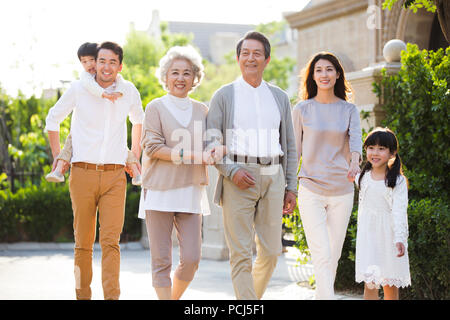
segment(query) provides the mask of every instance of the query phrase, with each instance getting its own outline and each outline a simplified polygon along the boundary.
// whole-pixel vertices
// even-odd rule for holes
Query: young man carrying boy
[[[78,57],[84,69],[80,78],[82,85],[92,94],[96,96],[108,99],[113,102],[119,98],[122,97],[125,90],[123,87],[123,79],[120,74],[117,74],[115,92],[108,92],[95,81],[96,71],[96,62],[95,60],[98,44],[87,42],[80,46],[77,52]],[[72,137],[70,132],[64,144],[63,149],[54,161],[51,172],[46,175],[46,180],[50,182],[64,182],[64,173],[68,170],[72,156]],[[133,177],[132,182],[135,185],[140,185],[141,183],[140,167],[139,160],[135,157],[134,153],[128,150],[128,155],[126,168],[125,170]]]
[[[46,127],[54,159],[60,154],[59,125],[73,110],[71,126],[72,142],[73,147],[72,168],[69,180],[69,188],[73,207],[75,244],[74,255],[76,290],[76,299],[91,299],[92,263],[93,246],[95,239],[97,206],[99,210],[100,242],[102,250],[102,285],[105,299],[118,299],[120,295],[119,275],[120,267],[120,252],[119,239],[123,228],[126,188],[126,180],[124,169],[127,153],[126,119],[129,115],[132,125],[132,150],[138,159],[140,155],[140,141],[144,114],[139,93],[131,82],[124,81],[126,99],[118,99],[114,102],[94,96],[85,89],[77,79],[50,110],[46,119]],[[109,92],[114,92],[117,75],[122,67],[123,49],[113,42],[103,42],[97,50],[96,63],[96,82]]]

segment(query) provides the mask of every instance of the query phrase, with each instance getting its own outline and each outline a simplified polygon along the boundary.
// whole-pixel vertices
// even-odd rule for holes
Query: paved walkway
[[[0,300],[74,300],[73,254],[73,243],[59,244],[18,243],[16,244],[0,244]],[[155,300],[157,297],[151,285],[150,260],[150,253],[138,243],[121,244],[121,300]],[[312,300],[314,296],[314,290],[297,284],[299,282],[306,281],[313,271],[311,265],[298,266],[296,259],[299,252],[294,248],[288,248],[288,252],[281,255],[275,271],[264,296],[262,300]],[[234,294],[231,282],[229,262],[202,259],[194,280],[181,299],[188,300],[235,300]],[[92,285],[93,299],[98,300],[103,299],[100,264],[101,258],[101,251],[97,243],[94,249],[94,273]],[[362,299],[361,296],[338,295],[337,299],[344,300]],[[178,264],[178,247],[173,249],[174,267]]]

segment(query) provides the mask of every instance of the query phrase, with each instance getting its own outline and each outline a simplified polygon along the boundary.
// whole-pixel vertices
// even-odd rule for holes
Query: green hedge
[[[437,198],[433,199],[412,200],[409,204],[408,209],[409,236],[408,249],[411,272],[411,278],[412,286],[403,292],[404,298],[417,299],[450,299],[450,201]]]
[[[69,242],[73,241],[73,216],[71,202],[68,187],[68,182],[60,183],[49,183],[42,179],[40,186],[31,185],[20,189],[13,194],[10,190],[0,190],[0,242],[36,241],[37,242]],[[137,216],[139,203],[140,189],[129,184],[127,188],[127,195],[124,228],[121,237],[121,241],[138,241],[141,236],[141,223]]]

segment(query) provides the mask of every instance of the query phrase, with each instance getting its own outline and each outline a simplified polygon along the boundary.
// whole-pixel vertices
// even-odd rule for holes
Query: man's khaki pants
[[[253,164],[246,164],[242,166],[255,178],[256,182],[254,186],[244,190],[239,189],[230,179],[224,178],[222,198],[225,236],[230,253],[231,276],[235,293],[237,299],[253,300],[261,298],[276,266],[278,257],[281,253],[282,245],[282,215],[285,187],[285,179],[281,165],[268,166]],[[256,243],[257,256],[252,268],[253,246],[254,239]]]
[[[75,240],[74,259],[75,269],[76,295],[77,299],[91,299],[92,263],[93,247],[96,236],[96,229],[97,207],[99,212],[99,227],[100,243],[102,250],[102,284],[105,299],[118,299],[120,294],[119,278],[120,266],[120,251],[119,242],[124,222],[124,215],[126,191],[126,177],[123,168],[109,171],[99,171],[72,166],[69,182],[69,187],[74,217],[73,227]]]

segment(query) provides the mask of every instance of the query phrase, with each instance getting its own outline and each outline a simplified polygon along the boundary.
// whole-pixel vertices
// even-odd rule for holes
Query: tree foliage
[[[289,87],[289,81],[295,66],[296,62],[291,56],[286,56],[282,57],[277,54],[276,45],[285,42],[285,33],[287,26],[287,22],[283,20],[284,21],[275,21],[264,24],[261,24],[256,27],[256,30],[266,35],[271,43],[272,48],[271,59],[264,72],[264,78],[265,80],[274,84],[285,90]]]
[[[190,42],[188,37],[181,34],[171,34],[163,32],[161,38],[157,38],[150,36],[146,31],[138,31],[131,29],[127,35],[126,42],[123,48],[124,52],[124,57],[122,75],[125,79],[131,81],[136,87],[140,93],[143,105],[145,106],[152,100],[165,94],[164,90],[160,84],[155,74],[157,68],[160,60],[170,47],[174,45],[184,45]]]
[[[450,136],[450,59],[449,61],[450,47],[436,51],[419,50],[416,44],[407,44],[407,51],[402,51],[402,67],[397,75],[388,76],[384,71],[380,85],[375,85],[375,93],[382,98],[386,117],[383,123],[394,131],[397,135],[400,147],[400,153],[410,181],[410,192],[413,196],[422,197],[427,196],[448,197],[447,177],[450,170],[450,145],[448,137]]]
[[[11,183],[12,175],[20,175],[24,180],[31,180],[23,176],[28,173],[30,177],[36,177],[35,181],[39,181],[39,175],[44,173],[51,160],[51,154],[46,135],[44,131],[45,125],[45,119],[49,108],[57,101],[54,99],[37,99],[34,95],[28,98],[19,92],[18,98],[10,98],[0,87],[0,151],[1,157],[0,168],[2,172],[7,174]],[[61,124],[61,134],[64,139],[69,134],[70,121],[70,117]]]
[[[403,4],[404,7],[410,9],[415,13],[416,13],[418,9],[423,8],[427,10],[427,11],[434,12],[436,11],[436,6],[433,0],[405,0]],[[382,5],[383,9],[387,8],[391,11],[392,7],[400,0],[385,0]]]

